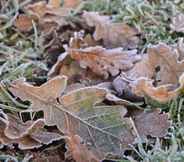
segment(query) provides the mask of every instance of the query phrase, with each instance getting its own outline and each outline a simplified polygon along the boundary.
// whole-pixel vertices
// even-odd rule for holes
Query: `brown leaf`
[[[76,79],[74,78],[80,78],[85,79],[82,77],[85,72],[85,69],[82,69],[79,65],[78,63],[72,61],[70,57],[66,54],[68,53],[64,53],[59,56],[57,61],[51,69],[48,74],[49,77],[53,77],[59,75],[64,75],[68,77],[70,82],[74,82],[72,81]]]
[[[48,5],[49,5],[55,8],[59,8],[61,4],[61,0],[49,0]]]
[[[63,7],[70,8],[76,8],[81,2],[81,0],[64,0],[64,4]]]
[[[89,67],[93,72],[108,79],[109,75],[114,76],[118,75],[122,69],[122,71],[127,71],[131,69],[134,65],[134,63],[141,59],[139,55],[138,55],[136,50],[127,51],[123,51],[122,48],[108,49],[102,48],[101,46],[97,46],[95,47],[91,47],[83,49],[71,49],[73,48],[68,49],[68,53],[69,53],[71,57],[79,62],[81,67],[85,68]]]
[[[180,13],[178,14],[172,18],[172,23],[171,21],[170,27],[172,30],[173,31],[180,32],[184,32],[184,14],[182,13]]]
[[[68,152],[66,154],[71,154],[74,159],[78,162],[98,162],[101,160],[97,158],[99,157],[97,157],[89,150],[88,149],[82,142],[82,139],[77,135],[72,135],[74,136],[70,136],[66,141],[67,142]],[[68,156],[70,155],[66,155]]]
[[[140,113],[134,117],[134,122],[137,130],[140,136],[144,137],[150,135],[148,136],[157,137],[163,137],[167,135],[169,127],[171,126],[171,122],[168,119],[168,114],[164,113],[161,113],[159,109],[154,110],[149,112],[144,112]]]
[[[53,142],[54,141],[61,139],[62,136],[56,133],[50,133],[43,129],[44,124],[44,120],[40,119],[36,121],[28,121],[25,123],[22,122],[18,119],[19,118],[9,114],[5,119],[1,117],[0,120],[0,125],[1,129],[0,133],[1,135],[0,142],[5,145],[16,144],[18,144],[19,148],[23,150],[27,149],[31,149],[35,148],[40,147],[44,144],[48,144]]]
[[[24,14],[20,14],[16,20],[15,21],[15,25],[14,23],[15,27],[17,27],[20,31],[24,32],[27,32],[31,30],[32,28],[32,24],[33,18]]]
[[[68,15],[70,11],[70,9],[66,8],[61,8],[59,4],[59,1],[53,0],[48,3],[48,4],[44,1],[37,2],[33,4],[26,6],[26,12],[27,12],[32,16],[37,17],[39,26],[46,32],[51,31],[51,29],[57,28],[59,26],[65,25],[69,23],[63,18]]]
[[[127,90],[127,87],[129,87],[129,92],[134,94],[143,96],[146,95],[158,101],[162,102],[166,102],[178,95],[178,91],[182,88],[183,84],[179,80],[183,80],[179,77],[182,75],[184,67],[184,60],[179,60],[182,56],[179,54],[178,49],[170,47],[167,45],[162,43],[152,47],[148,48],[147,54],[143,56],[141,61],[135,64],[135,65],[132,69],[127,72],[123,73],[119,77],[114,80],[113,84],[116,90],[121,93]],[[180,89],[175,89],[178,87],[178,82],[182,86],[178,88]],[[152,80],[152,84],[151,82],[150,80]]]
[[[36,99],[41,94],[42,95],[41,98],[42,98],[48,103],[53,101],[63,93],[66,86],[66,78],[65,76],[59,77],[53,78],[53,79],[44,84],[40,87],[35,87],[27,83],[26,83],[24,79],[21,79],[14,81],[12,85],[17,85],[10,88],[11,92],[16,96],[18,96],[23,100],[29,100],[33,101],[31,108],[34,110],[38,111],[43,109],[43,105]],[[52,89],[52,91],[48,90],[51,89]],[[23,93],[24,92],[26,93]]]
[[[66,53],[62,53],[58,58],[57,62],[55,63],[47,75],[51,78],[58,75],[64,75],[68,77],[68,84],[72,84],[78,82],[87,86],[94,85],[100,82],[103,79],[99,76],[98,76],[88,69],[84,69],[80,67],[79,63],[74,60]]]
[[[87,87],[68,92],[62,96],[61,93],[65,91],[66,86],[66,82],[67,78],[64,76],[59,76],[50,80],[44,84],[39,87],[35,87],[27,83],[22,80],[14,81],[10,89],[13,94],[22,99],[31,101],[31,108],[35,111],[41,110],[44,112],[44,116],[47,125],[57,125],[60,131],[67,135],[77,135],[81,137],[84,141],[86,145],[95,155],[101,159],[106,153],[110,152],[118,154],[128,146],[123,143],[128,140],[123,136],[124,132],[130,131],[132,135],[132,128],[131,123],[124,119],[124,115],[126,114],[126,108],[122,105],[117,105],[113,106],[101,105],[97,106],[97,104],[101,103],[105,98],[108,90],[97,87]]]
[[[135,29],[124,23],[113,23],[109,16],[102,16],[95,12],[84,12],[83,17],[88,25],[92,27],[95,27],[95,31],[94,36],[95,40],[99,40],[102,39],[107,47],[119,47],[132,48],[136,48],[138,43],[139,43],[139,38],[136,36],[139,34],[138,30]]]
[[[155,100],[161,102],[159,103],[164,103],[170,101],[170,100],[175,98],[183,91],[184,87],[184,73],[180,76],[179,81],[180,86],[178,87],[174,86],[170,84],[167,84],[156,87],[153,85],[152,81],[147,79],[148,78],[141,78],[139,79],[134,83],[132,88],[134,93],[140,96],[147,96]]]
[[[60,145],[56,147],[49,147],[47,150],[47,148],[43,150],[31,152],[31,153],[33,156],[31,160],[33,162],[66,162],[65,157],[65,148],[63,148],[64,142],[62,143],[60,143]]]
[[[146,56],[145,54],[141,61],[136,64],[133,69],[130,70],[127,74],[129,77],[130,78],[134,80],[138,79],[140,77],[145,77],[150,79],[154,79],[155,82],[156,80],[157,85],[170,84],[177,84],[180,76],[183,72],[184,66],[184,61],[178,61],[178,58],[176,53],[172,48],[165,44],[158,44],[158,45],[148,48],[148,52]]]
[[[26,8],[30,14],[36,15],[38,18],[42,18],[46,13],[46,12],[48,9],[47,3],[45,1],[41,1],[39,2],[38,2],[31,4],[27,6],[26,7]]]
[[[140,96],[147,96],[159,102],[163,103],[167,102],[177,96],[178,94],[176,90],[170,89],[172,88],[171,85],[165,84],[167,85],[163,85],[156,87],[153,86],[153,81],[149,80],[145,78],[141,78],[137,80],[135,84],[134,84],[132,88],[134,93]]]

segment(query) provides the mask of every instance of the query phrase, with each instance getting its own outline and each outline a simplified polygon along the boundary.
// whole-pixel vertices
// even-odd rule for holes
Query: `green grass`
[[[15,100],[7,90],[6,84],[15,79],[22,77],[24,77],[31,81],[43,80],[47,77],[46,74],[48,70],[46,62],[42,56],[46,55],[42,44],[38,44],[41,39],[41,33],[34,26],[34,33],[28,36],[17,31],[12,25],[12,23],[19,8],[20,8],[25,4],[18,5],[16,0],[11,0],[8,8],[1,10],[1,14],[4,15],[4,22],[3,26],[0,26],[0,51],[1,55],[0,60],[0,79],[6,85],[0,89],[0,107],[8,111],[17,112],[28,107],[27,105],[16,100]],[[81,10],[96,11],[104,14],[111,15],[114,22],[125,22],[137,28],[141,31],[142,35],[141,34],[142,41],[139,47],[142,50],[146,49],[149,44],[155,44],[162,42],[173,44],[177,42],[178,38],[184,36],[182,33],[174,33],[169,30],[170,18],[176,14],[177,12],[184,11],[184,2],[181,1],[177,3],[173,0],[155,0],[155,2],[150,3],[143,0],[90,0],[84,4]],[[153,139],[150,143],[149,141],[143,145],[141,143],[136,145],[133,150],[128,155],[123,158],[127,161],[134,159],[143,162],[184,162],[184,97],[180,96],[166,105],[159,105],[163,111],[169,112],[173,123],[168,135],[165,139]],[[148,108],[155,108],[156,104],[148,102]],[[12,157],[1,155],[0,160],[3,159],[14,158]],[[13,160],[16,161],[16,158]],[[120,160],[121,162],[125,161]]]

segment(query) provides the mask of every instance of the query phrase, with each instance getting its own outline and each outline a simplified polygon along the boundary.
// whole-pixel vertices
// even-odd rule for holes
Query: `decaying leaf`
[[[15,26],[21,31],[23,32],[27,32],[31,30],[33,25],[33,23],[32,25],[33,17],[25,15],[26,14],[20,14],[16,20],[15,22]]]
[[[102,39],[107,47],[119,47],[132,48],[136,48],[138,43],[139,43],[139,39],[137,35],[139,34],[138,30],[124,23],[113,23],[109,16],[102,16],[95,12],[84,12],[83,17],[88,25],[92,27],[95,27],[95,31],[94,36],[95,40],[99,40]]]
[[[153,85],[153,81],[149,80],[146,78],[141,78],[139,79],[135,82],[134,83],[132,88],[134,93],[141,96],[147,96],[161,103],[164,103],[170,101],[170,100],[176,98],[182,91],[183,93],[184,85],[184,74],[182,74],[179,79],[179,84],[181,85],[177,87],[170,84],[167,84],[156,87]]]
[[[64,75],[68,77],[68,83],[74,83],[78,82],[83,84],[87,86],[94,85],[95,85],[101,82],[103,78],[101,76],[97,75],[94,73],[89,69],[85,69],[81,67],[80,66],[79,62],[71,58],[71,56],[67,53],[69,52],[64,52],[58,57],[57,61],[53,66],[50,71],[49,70],[48,76],[52,78],[53,77],[59,75]],[[97,44],[98,43],[94,41],[89,34],[85,36],[84,35],[81,30],[81,32],[76,32],[74,33],[74,37],[71,38],[70,43],[70,48],[75,49],[84,48],[90,46],[96,46]]]
[[[81,68],[79,64],[71,59],[71,57],[67,54],[69,53],[62,53],[58,58],[57,62],[54,65],[51,69],[48,74],[48,76],[52,78],[53,77],[59,75],[64,75],[68,77],[68,81],[70,83],[68,84],[73,83],[77,81],[83,80],[83,82],[86,78],[88,73],[87,73],[86,69]]]
[[[61,0],[49,0],[48,2],[48,6],[49,5],[55,8],[59,8],[61,4]]]
[[[95,73],[103,77],[108,79],[109,75],[114,76],[118,75],[121,71],[127,71],[131,69],[134,65],[134,63],[140,60],[140,55],[138,55],[136,50],[124,51],[123,52],[122,48],[108,49],[102,48],[101,46],[98,46],[94,47],[90,47],[83,49],[71,49],[73,48],[68,49],[68,52],[72,58],[78,61],[79,61],[81,67],[86,68],[88,67],[89,68]]]
[[[64,2],[63,7],[70,8],[75,8],[80,4],[82,0],[64,0],[63,4]]]
[[[127,74],[129,77],[130,78],[134,80],[138,79],[140,77],[145,77],[151,79],[153,79],[156,83],[157,85],[170,84],[177,84],[179,79],[179,78],[183,72],[184,66],[184,61],[179,61],[177,55],[173,49],[167,45],[162,43],[155,46],[153,46],[149,48],[146,56],[145,54],[141,61],[136,64],[133,69],[130,70]]]
[[[122,105],[112,106],[101,105],[97,106],[96,104],[101,102],[104,100],[108,90],[96,87],[88,87],[75,90],[62,95],[66,87],[66,83],[67,79],[65,76],[57,76],[39,87],[36,87],[29,84],[22,80],[18,80],[13,82],[11,86],[10,90],[15,96],[19,97],[23,100],[28,100],[32,102],[31,108],[35,111],[42,110],[44,113],[44,117],[47,125],[57,125],[57,126],[61,132],[65,133],[65,135],[79,135],[85,142],[88,148],[98,157],[103,157],[103,154],[110,152],[115,154],[119,154],[124,148],[127,148],[127,142],[125,145],[125,141],[127,141],[123,135],[123,133],[128,131],[131,134],[133,134],[131,123],[127,119],[123,118],[126,113],[126,109]]]
[[[72,157],[78,162],[98,162],[101,160],[97,158],[96,155],[95,155],[91,152],[87,148],[83,143],[82,145],[82,139],[77,135],[72,135],[74,136],[70,136],[67,140],[68,152],[67,151],[66,156],[68,156],[71,154]],[[68,153],[69,155],[67,155]]]
[[[154,110],[149,112],[143,112],[139,114],[134,117],[134,122],[137,130],[140,136],[145,137],[149,135],[149,136],[156,137],[165,137],[168,132],[169,127],[171,126],[171,122],[168,119],[168,114],[164,113],[161,113],[159,109]]]
[[[63,53],[59,56],[57,61],[53,66],[47,75],[51,78],[58,75],[64,75],[68,77],[68,84],[79,83],[83,84],[87,86],[94,85],[98,83],[102,80],[102,77],[95,74],[90,70],[88,69],[81,68],[78,62],[77,62],[70,57],[66,51],[65,53]]]
[[[175,17],[172,18],[172,24],[171,22],[170,26],[172,30],[173,31],[180,32],[184,32],[184,14],[182,13],[177,14]]]
[[[165,84],[167,85],[163,85],[156,87],[154,87],[153,82],[152,80],[149,80],[145,78],[141,78],[136,81],[136,82],[133,86],[133,92],[138,95],[141,96],[147,96],[153,99],[162,103],[167,102],[172,99],[178,96],[178,92],[175,88],[173,91],[172,86],[173,85]]]
[[[70,9],[68,8],[64,8],[60,7],[60,4],[61,2],[57,0],[52,0],[47,3],[44,1],[36,2],[27,6],[26,7],[25,9],[28,14],[37,18],[38,19],[38,23],[41,28],[45,31],[49,31],[53,28],[57,28],[56,27],[68,24],[64,17],[68,15],[70,13]]]
[[[178,95],[178,88],[176,91],[179,82],[181,84],[180,90],[183,85],[183,83],[177,81],[182,80],[180,77],[182,75],[184,67],[184,60],[179,60],[180,57],[177,51],[174,49],[165,44],[158,44],[158,45],[148,48],[147,54],[145,54],[140,62],[136,63],[134,67],[126,73],[122,73],[119,79],[114,80],[113,84],[118,92],[123,92],[124,88],[129,87],[129,91],[131,91],[131,93],[135,93],[136,95],[140,95],[142,96],[147,95],[152,98],[160,102],[166,102]]]
[[[6,118],[0,117],[0,125],[1,129],[0,134],[0,142],[5,145],[16,144],[18,144],[19,148],[23,150],[27,149],[31,149],[40,147],[44,144],[49,144],[53,142],[62,138],[62,136],[56,133],[47,132],[47,131],[43,129],[45,123],[43,119],[40,119],[36,121],[28,121],[25,123],[21,122],[18,118],[13,115],[11,115],[9,114],[8,116],[4,115],[5,117]]]

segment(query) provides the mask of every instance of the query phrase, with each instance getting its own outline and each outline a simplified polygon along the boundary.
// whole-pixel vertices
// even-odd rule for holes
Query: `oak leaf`
[[[57,61],[52,67],[48,74],[49,77],[51,78],[58,75],[64,75],[68,77],[68,83],[71,84],[78,82],[87,86],[94,85],[95,85],[101,82],[103,78],[102,77],[97,75],[94,73],[89,69],[85,69],[81,67],[80,66],[79,62],[71,58],[71,56],[67,53],[69,52],[64,52],[58,57]],[[75,36],[70,39],[70,48],[76,48],[74,49],[84,48],[90,46],[96,46],[97,44],[98,43],[94,41],[89,34],[85,36],[84,35],[82,31],[80,32],[75,32],[74,35]]]
[[[141,96],[146,96],[161,103],[165,103],[175,98],[182,92],[183,92],[184,86],[184,72],[180,77],[178,83],[179,81],[179,86],[177,87],[171,84],[166,84],[159,86],[155,87],[153,84],[153,81],[146,78],[141,78],[139,79],[135,82],[134,83],[132,87],[134,93]]]
[[[26,12],[33,17],[37,18],[39,26],[43,31],[47,32],[58,27],[58,26],[62,26],[68,24],[64,17],[68,15],[69,14],[71,9],[62,7],[60,5],[61,1],[57,0],[51,0],[47,3],[44,1],[36,2],[32,4],[27,5],[25,8]]]
[[[111,76],[115,76],[119,74],[122,71],[127,71],[131,69],[137,61],[139,61],[141,57],[138,55],[136,50],[124,51],[123,52],[122,48],[107,49],[100,47],[102,46],[98,46],[94,47],[90,47],[82,49],[74,49],[72,48],[68,49],[68,52],[71,57],[72,58],[76,60],[80,63],[81,67],[86,68],[88,67],[89,68],[95,73],[106,78],[108,78],[111,74]]]
[[[183,88],[183,83],[182,83],[178,80],[183,80],[179,77],[182,75],[184,67],[184,60],[179,60],[180,58],[181,57],[176,49],[169,46],[165,44],[162,43],[155,46],[149,47],[147,52],[148,53],[143,56],[141,61],[135,64],[135,66],[130,70],[128,72],[122,73],[120,77],[115,79],[113,83],[113,84],[118,92],[122,92],[128,89],[125,87],[129,87],[129,91],[139,96],[146,96],[151,97],[151,98],[160,102],[166,102],[172,99],[178,95],[179,89]],[[178,82],[181,86],[177,90]]]
[[[139,43],[139,39],[137,35],[139,34],[139,31],[136,29],[124,23],[113,23],[109,16],[102,16],[100,15],[96,12],[84,12],[83,17],[88,25],[95,28],[94,36],[95,40],[99,40],[102,39],[107,47],[119,47],[132,48],[136,48],[138,43]]]
[[[63,7],[70,8],[75,8],[80,4],[82,0],[64,0],[63,4],[64,2]]]
[[[133,84],[132,89],[134,93],[140,96],[146,96],[151,98],[152,99],[161,103],[163,103],[167,102],[176,97],[177,97],[178,94],[176,90],[174,89],[172,89],[172,85],[167,84],[156,87],[153,85],[153,81],[146,78],[141,78],[137,80],[136,83]]]
[[[28,16],[25,14],[20,14],[17,19],[16,19],[14,24],[16,28],[17,27],[20,31],[25,32],[27,32],[31,30],[33,25],[32,22],[34,19],[33,17],[29,16]]]
[[[59,8],[61,4],[61,0],[49,0],[48,3],[48,5],[52,6],[54,8]]]
[[[145,137],[149,135],[149,136],[156,137],[163,137],[167,135],[169,127],[171,126],[171,123],[168,118],[169,118],[168,114],[166,113],[161,113],[159,109],[157,109],[152,111],[146,112],[142,112],[137,115],[135,115],[134,120],[135,125],[138,132],[141,137]]]
[[[86,146],[82,143],[83,140],[78,135],[75,135],[68,137],[67,140],[68,151],[66,153],[66,157],[71,155],[77,162],[99,162],[100,160],[99,158],[98,160],[98,156],[97,158],[93,153],[88,150]]]
[[[159,44],[148,48],[147,54],[145,55],[144,56],[141,61],[136,64],[127,74],[129,78],[135,80],[139,78],[140,77],[144,77],[155,80],[157,84],[157,85],[170,84],[177,84],[180,76],[183,72],[184,66],[184,61],[179,61],[176,53],[172,48],[165,44],[161,43]]]
[[[43,128],[45,124],[43,119],[40,119],[36,121],[28,121],[24,123],[19,119],[13,115],[8,114],[10,115],[6,116],[8,115],[4,115],[5,117],[6,118],[0,117],[0,125],[1,129],[0,134],[1,134],[0,138],[0,142],[5,145],[18,144],[19,148],[23,150],[27,149],[31,149],[40,147],[44,144],[49,144],[53,142],[62,138],[62,136],[56,133],[47,132],[47,131],[43,129]]]
[[[18,80],[13,82],[11,86],[10,90],[15,96],[19,97],[23,100],[28,100],[32,103],[31,108],[35,111],[42,110],[44,113],[44,117],[47,125],[57,125],[60,131],[69,136],[72,135],[79,135],[85,142],[88,148],[98,157],[102,158],[105,153],[111,152],[115,154],[119,154],[123,149],[127,147],[125,144],[125,137],[123,135],[124,132],[128,132],[132,133],[132,126],[127,118],[125,121],[124,116],[127,110],[121,105],[114,106],[100,105],[98,106],[95,104],[100,103],[104,100],[107,93],[106,89],[95,87],[88,87],[79,89],[65,93],[67,78],[64,76],[57,76],[39,87],[36,87],[29,84],[22,80]],[[124,137],[124,139],[120,138]]]

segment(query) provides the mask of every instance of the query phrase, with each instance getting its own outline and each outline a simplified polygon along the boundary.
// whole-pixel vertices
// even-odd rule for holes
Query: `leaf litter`
[[[183,141],[183,80],[183,24],[183,11],[182,2],[138,0],[134,1],[108,0],[95,1],[73,0],[46,0],[13,0],[7,1],[1,0],[0,5],[0,75],[1,79],[0,100],[1,113],[0,118],[1,133],[0,138],[1,147],[0,158],[12,159],[16,161],[26,160],[35,162],[40,161],[96,162],[104,160],[119,161],[152,161],[182,161]]]

